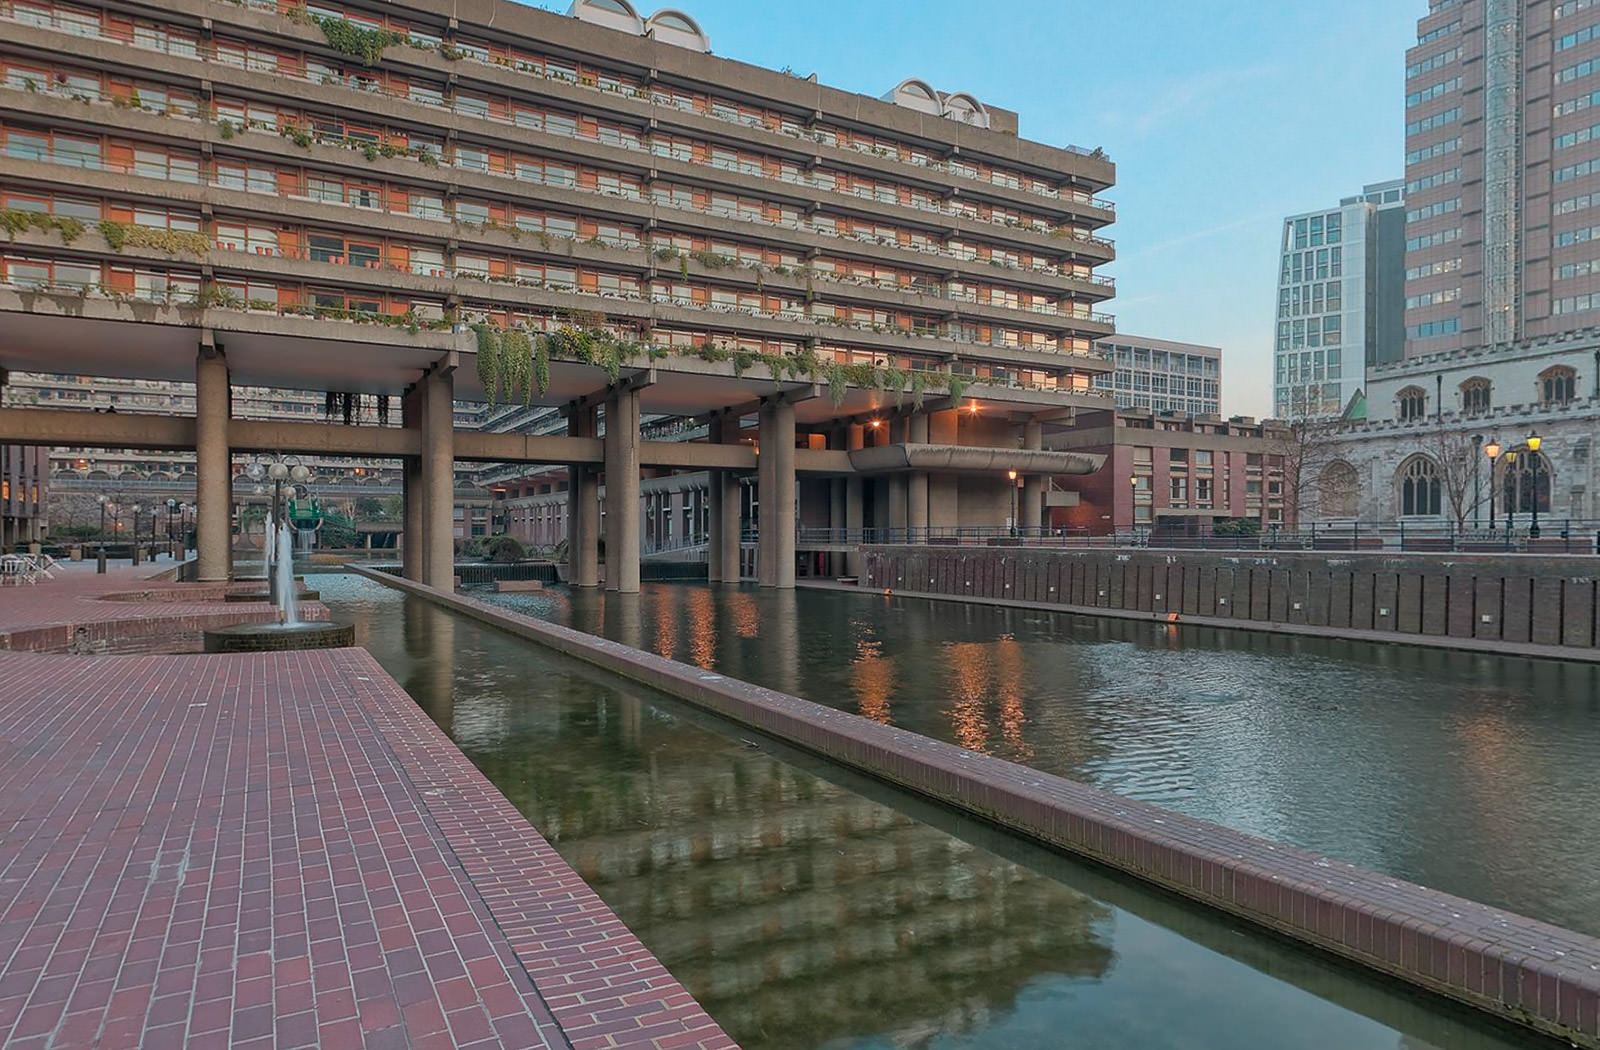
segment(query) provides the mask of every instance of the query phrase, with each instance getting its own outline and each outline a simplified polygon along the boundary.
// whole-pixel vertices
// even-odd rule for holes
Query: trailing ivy
[[[147,248],[171,254],[185,253],[202,256],[211,248],[210,242],[204,234],[191,231],[163,230],[108,220],[104,220],[98,225],[109,247],[119,252],[126,247]]]
[[[0,210],[0,227],[6,231],[8,241],[20,233],[30,229],[46,232],[53,231],[59,233],[64,243],[70,243],[85,232],[85,224],[79,219],[17,209]]]
[[[534,377],[533,346],[529,335],[524,331],[513,329],[504,332],[501,338],[502,345],[503,379],[508,404],[519,395],[525,408],[530,405],[534,396]]]
[[[359,58],[369,67],[381,60],[384,50],[403,42],[404,38],[401,34],[388,30],[363,27],[343,18],[313,15],[312,19],[321,29],[329,45],[336,51],[347,56]]]
[[[913,409],[919,411],[923,408],[924,400],[924,393],[927,387],[928,378],[925,372],[919,370],[911,372],[910,387],[912,399]]]
[[[502,343],[499,331],[489,324],[478,323],[471,326],[477,338],[476,366],[479,380],[486,394],[488,405],[492,408],[498,403],[501,387],[502,365],[501,359]]]
[[[891,366],[883,369],[881,375],[883,389],[894,394],[895,400],[895,406],[898,410],[903,405],[905,389],[909,378],[905,372],[896,367]]]

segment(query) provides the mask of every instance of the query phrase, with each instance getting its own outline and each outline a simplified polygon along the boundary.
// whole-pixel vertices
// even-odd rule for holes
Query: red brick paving
[[[0,652],[0,1045],[9,1048],[312,1047],[677,1047],[736,1050],[732,1042],[364,650],[234,656],[74,656]],[[44,615],[63,608],[72,623],[111,581],[101,578],[56,592],[22,590]],[[10,591],[0,598],[0,623],[25,624]]]

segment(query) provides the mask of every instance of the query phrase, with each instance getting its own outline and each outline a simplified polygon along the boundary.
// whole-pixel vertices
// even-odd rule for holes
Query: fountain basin
[[[258,602],[265,603],[273,601],[272,596],[269,591],[258,591],[256,592],[229,592],[225,597],[225,602],[229,603],[242,602]],[[319,600],[320,596],[319,592],[312,590],[300,590],[297,594],[297,600],[303,602]]]
[[[350,647],[354,645],[354,625],[324,622],[242,624],[204,632],[204,651],[209,654],[265,652]]]

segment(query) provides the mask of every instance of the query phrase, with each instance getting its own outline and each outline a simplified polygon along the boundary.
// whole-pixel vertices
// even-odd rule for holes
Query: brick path
[[[734,1044],[367,653],[359,649],[241,656],[74,656],[0,652],[0,1046],[21,1050],[86,1047],[552,1047],[579,1050],[642,1046],[735,1050]],[[67,604],[96,588],[82,585],[47,598]]]

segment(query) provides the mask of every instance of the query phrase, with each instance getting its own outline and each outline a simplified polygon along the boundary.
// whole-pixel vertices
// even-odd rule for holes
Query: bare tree
[[[1448,430],[1441,421],[1425,443],[1426,449],[1436,462],[1445,506],[1458,528],[1464,527],[1479,498],[1479,494],[1476,490],[1474,473],[1478,452],[1470,436],[1463,432]]]
[[[1295,524],[1317,517],[1323,506],[1330,502],[1345,503],[1358,487],[1351,485],[1347,474],[1336,473],[1329,479],[1327,468],[1340,458],[1338,448],[1344,423],[1340,418],[1321,415],[1322,405],[1303,398],[1290,407],[1289,419],[1268,425],[1267,435],[1272,444],[1273,454],[1281,458],[1285,491],[1285,505],[1293,511]],[[1327,483],[1338,486],[1339,491],[1323,492]]]

